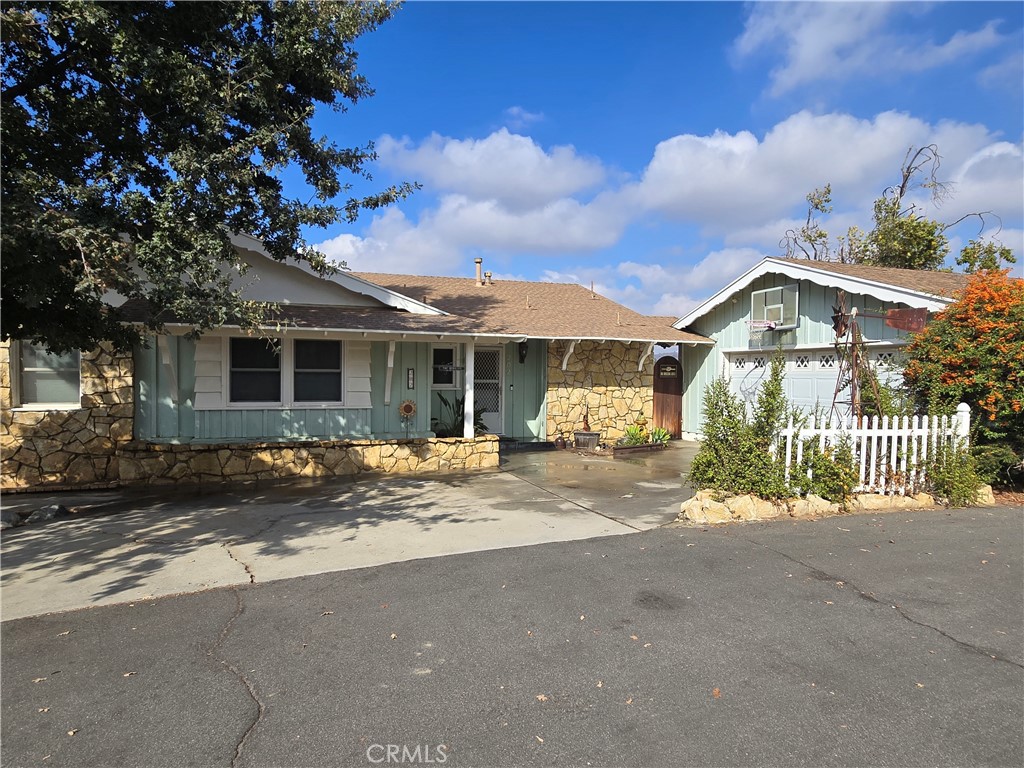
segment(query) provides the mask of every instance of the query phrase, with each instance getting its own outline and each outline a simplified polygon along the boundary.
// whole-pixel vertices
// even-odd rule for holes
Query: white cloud
[[[986,88],[995,89],[1010,89],[1019,93],[1021,81],[1024,77],[1024,53],[1018,50],[1010,54],[999,62],[984,68],[978,75],[978,83]]]
[[[533,124],[544,120],[545,117],[543,113],[532,113],[520,106],[513,106],[508,108],[504,111],[505,121],[507,127],[514,131],[520,131]]]
[[[945,159],[939,177],[957,181],[957,169],[975,155],[997,146],[1001,158],[1009,158],[1011,145],[999,141],[984,126],[950,122],[934,126],[903,113],[885,112],[868,121],[839,113],[815,115],[802,110],[777,124],[760,140],[749,132],[679,135],[658,144],[641,180],[623,190],[623,197],[638,208],[655,211],[672,220],[697,223],[707,235],[722,236],[730,244],[769,247],[805,209],[805,194],[830,182],[837,214],[857,211],[842,228],[854,223],[870,224],[870,203],[889,185],[897,182],[908,147],[936,143]],[[963,182],[957,184],[957,195],[963,188],[966,202],[987,210],[1001,209],[1012,218],[1020,214],[1019,195],[997,183],[988,188]],[[1020,185],[1021,172],[1011,162],[997,175]]]
[[[889,29],[889,23],[902,7],[885,3],[798,3],[778,2],[754,4],[746,21],[744,31],[734,43],[732,53],[735,61],[741,62],[763,51],[781,51],[782,62],[770,72],[770,95],[779,96],[808,83],[824,80],[841,81],[864,75],[884,73],[894,77],[902,73],[926,71],[1001,45],[1008,39],[997,31],[997,22],[990,22],[974,31],[959,30],[944,42],[936,42],[913,32],[896,32]]]
[[[494,200],[509,208],[532,208],[594,188],[604,180],[606,172],[599,161],[581,156],[570,146],[555,146],[546,151],[530,138],[501,129],[482,139],[454,139],[434,134],[417,146],[408,138],[398,139],[385,135],[377,143],[378,158],[385,167],[416,177],[427,185],[429,191],[457,192],[478,200]]]

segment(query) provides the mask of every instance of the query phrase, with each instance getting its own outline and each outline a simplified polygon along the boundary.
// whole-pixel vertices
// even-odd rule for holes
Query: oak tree
[[[324,273],[335,268],[305,242],[302,232],[341,220],[354,221],[361,210],[382,207],[409,194],[414,186],[405,184],[356,195],[351,181],[369,177],[365,166],[375,157],[372,142],[344,147],[314,133],[310,122],[317,106],[342,111],[373,92],[357,69],[356,39],[391,18],[397,5],[387,2],[12,2],[0,6],[4,66],[0,99],[0,188],[2,195],[2,336],[43,342],[55,351],[90,348],[105,339],[124,349],[138,340],[139,330],[125,324],[106,298],[112,294],[148,301],[153,311],[205,330],[231,320],[254,328],[266,307],[246,301],[232,283],[246,269],[228,240],[232,231],[262,239],[273,258],[303,260]]]

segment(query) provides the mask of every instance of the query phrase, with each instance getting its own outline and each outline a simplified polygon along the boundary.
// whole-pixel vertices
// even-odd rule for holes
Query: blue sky
[[[838,235],[854,224],[869,230],[871,203],[897,176],[907,148],[935,142],[943,159],[939,178],[953,183],[953,196],[930,215],[950,222],[971,211],[993,211],[1003,222],[997,238],[1019,254],[1015,275],[1024,271],[1024,3],[449,3],[413,1],[378,30],[359,39],[360,67],[377,94],[340,114],[324,110],[315,119],[315,129],[343,146],[375,140],[380,157],[371,169],[376,185],[414,179],[424,186],[409,201],[309,236],[322,250],[356,270],[471,276],[477,255],[496,277],[594,283],[600,292],[642,312],[680,316],[765,255],[779,254],[778,241],[806,215],[805,194],[831,182],[835,209],[825,228]],[[955,252],[978,231],[973,221],[949,231]]]

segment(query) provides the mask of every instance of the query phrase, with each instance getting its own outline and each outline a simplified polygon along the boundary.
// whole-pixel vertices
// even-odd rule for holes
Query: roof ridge
[[[476,277],[433,275],[422,275],[407,273],[400,273],[378,272],[358,270],[350,270],[350,273],[357,276],[362,275],[388,276],[394,278],[426,279],[467,281],[476,283]],[[589,291],[590,289],[578,283],[537,280],[514,280],[502,278],[494,280],[494,284],[508,284],[512,283],[529,285],[534,284],[549,285],[574,286]]]

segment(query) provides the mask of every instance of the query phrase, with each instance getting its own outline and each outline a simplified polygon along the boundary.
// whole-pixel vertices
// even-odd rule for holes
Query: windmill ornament
[[[915,333],[925,329],[928,313],[926,309],[892,309],[882,312],[859,311],[857,307],[849,307],[846,292],[840,289],[836,294],[836,303],[832,305],[833,312],[832,317],[836,351],[840,364],[831,409],[839,417],[850,414],[859,419],[863,416],[862,399],[862,383],[867,382],[871,388],[876,409],[880,403],[877,379],[872,370],[863,335],[858,322],[859,317],[884,318],[886,326]],[[841,393],[849,386],[850,401],[840,400]],[[850,406],[844,414],[842,405]]]

